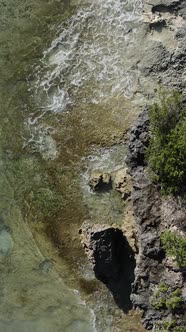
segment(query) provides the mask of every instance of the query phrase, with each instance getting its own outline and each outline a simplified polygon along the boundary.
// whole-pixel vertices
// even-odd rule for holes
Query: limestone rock
[[[92,190],[97,191],[106,191],[112,189],[112,185],[111,176],[109,173],[98,170],[93,170],[90,176],[89,183],[89,184],[92,189]]]
[[[112,227],[108,225],[92,225],[85,223],[80,231],[81,237],[81,242],[87,254],[90,261],[91,261],[96,278],[103,282],[109,289],[119,307],[126,312],[132,308],[132,304],[130,299],[131,289],[131,284],[134,280],[134,269],[135,265],[134,254],[126,238],[120,229]]]
[[[110,282],[112,280],[118,280],[123,269],[122,263],[125,256],[129,257],[133,255],[132,251],[128,243],[121,230],[117,228],[111,227],[108,225],[95,225],[91,226],[85,223],[80,231],[81,235],[81,242],[87,253],[89,260],[92,262],[94,271],[97,278],[106,283]]]
[[[126,199],[130,196],[131,192],[131,186],[130,175],[128,174],[128,170],[127,168],[123,168],[121,169],[116,171],[112,173],[113,184],[113,188],[120,192],[122,194],[122,198]]]

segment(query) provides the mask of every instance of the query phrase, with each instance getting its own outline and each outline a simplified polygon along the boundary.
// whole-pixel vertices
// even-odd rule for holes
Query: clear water
[[[132,69],[131,60],[129,56],[137,42],[136,34],[141,18],[142,1],[132,1],[90,0],[78,1],[10,0],[0,4],[1,26],[0,40],[1,42],[0,55],[1,84],[0,97],[0,181],[1,185],[0,216],[0,256],[1,279],[0,284],[1,301],[0,306],[0,332],[63,331],[87,332],[96,330],[102,332],[140,330],[139,319],[124,316],[116,306],[109,291],[95,279],[90,265],[81,247],[78,231],[84,221],[88,218],[99,221],[99,217],[106,208],[105,217],[110,218],[110,223],[117,217],[117,223],[122,223],[122,214],[117,214],[114,205],[124,211],[119,197],[104,197],[100,201],[88,190],[87,179],[92,168],[105,167],[111,170],[118,168],[124,161],[125,148],[122,144],[124,134],[135,117],[135,104],[131,101],[138,85],[139,74],[137,70]]]

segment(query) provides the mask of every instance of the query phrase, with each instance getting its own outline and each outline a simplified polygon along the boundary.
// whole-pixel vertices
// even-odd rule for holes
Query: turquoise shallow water
[[[123,209],[119,197],[115,197],[110,207],[111,198],[96,199],[87,189],[87,176],[92,167],[103,167],[103,159],[109,168],[118,167],[123,163],[125,148],[117,148],[117,143],[122,142],[124,133],[135,115],[131,114],[131,99],[137,79],[137,74],[128,69],[127,58],[123,56],[125,49],[131,47],[135,41],[135,32],[140,21],[141,1],[114,1],[58,1],[10,0],[0,3],[0,88],[0,267],[1,271],[0,292],[1,296],[0,311],[0,332],[63,331],[89,332],[96,331],[128,331],[131,319],[122,316],[105,287],[95,280],[90,266],[81,247],[78,235],[78,230],[87,218],[97,222],[103,210],[107,209],[104,218],[111,222],[117,216],[119,224],[122,220],[111,206],[117,204],[118,209]],[[139,330],[137,318],[132,325]],[[113,153],[109,147],[114,144]]]

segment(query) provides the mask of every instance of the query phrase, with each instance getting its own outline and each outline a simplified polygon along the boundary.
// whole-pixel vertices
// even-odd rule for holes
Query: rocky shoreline
[[[185,271],[176,267],[174,259],[168,257],[162,246],[160,236],[166,230],[176,230],[186,237],[186,208],[184,203],[178,198],[169,197],[163,198],[160,192],[160,185],[154,184],[149,175],[145,157],[145,152],[149,142],[149,128],[148,105],[143,110],[129,133],[127,162],[128,170],[124,169],[119,175],[103,173],[99,170],[93,171],[90,177],[89,185],[96,193],[111,190],[118,190],[122,195],[122,199],[126,200],[131,203],[136,228],[133,235],[135,239],[135,247],[131,243],[125,232],[115,227],[95,225],[91,227],[88,223],[80,229],[82,243],[92,264],[96,277],[106,284],[111,291],[119,307],[125,310],[122,288],[126,287],[126,276],[128,272],[128,295],[134,307],[142,310],[142,322],[146,329],[156,331],[186,331],[186,317],[185,310],[186,296]],[[144,22],[141,37],[145,43],[143,48],[139,50],[139,58],[136,65],[142,76],[152,79],[156,85],[160,84],[170,89],[177,89],[185,95],[185,80],[184,76],[186,65],[186,8],[185,1],[173,0],[149,0],[144,2]],[[171,306],[161,306],[160,301],[165,297],[170,304],[174,296],[181,299],[183,305],[178,308]],[[130,309],[129,305],[126,311]]]
[[[149,138],[148,129],[149,122],[148,115],[148,107],[146,107],[140,115],[135,126],[131,130],[129,135],[127,163],[132,180],[132,190],[131,197],[135,221],[137,228],[137,233],[139,252],[136,262],[135,276],[135,280],[132,287],[132,293],[131,298],[135,308],[139,308],[143,310],[143,324],[148,329],[172,331],[185,331],[186,321],[185,311],[186,295],[185,271],[175,267],[175,262],[166,256],[161,244],[160,235],[166,230],[174,230],[186,237],[186,212],[185,205],[180,198],[175,198],[171,197],[163,198],[161,195],[159,186],[154,184],[150,178],[148,172],[144,154],[147,147]],[[185,35],[186,37],[186,10],[185,1],[156,0],[154,1],[145,1],[144,7],[146,22],[151,30],[152,38],[155,31],[158,31],[160,38],[166,30],[174,32],[175,48],[170,51],[169,48],[162,45],[152,49],[153,59],[150,67],[147,58],[142,60],[142,63],[147,63],[145,70],[147,75],[153,76],[156,81],[171,89],[176,88],[185,95],[185,80],[183,74],[185,70],[186,62]],[[169,297],[177,292],[183,300],[183,307],[179,310],[175,310],[165,307],[163,310],[157,300],[158,295],[161,299],[165,295]]]
[[[186,291],[185,276],[185,272],[176,267],[174,260],[167,256],[162,246],[160,238],[163,231],[167,229],[177,229],[185,235],[185,222],[186,210],[184,205],[177,198],[162,198],[159,185],[153,183],[149,175],[145,158],[145,153],[149,140],[148,126],[149,128],[148,107],[145,107],[131,131],[129,136],[127,162],[131,186],[131,191],[127,199],[131,200],[134,218],[136,227],[133,230],[133,236],[129,237],[125,229],[120,229],[115,226],[94,224],[92,227],[88,221],[83,224],[79,232],[81,236],[81,242],[93,267],[94,272],[96,277],[106,285],[111,292],[118,306],[126,313],[133,307],[142,310],[142,321],[145,328],[155,331],[163,331],[163,324],[181,328],[181,332],[185,331],[184,328],[186,322],[185,311]],[[96,171],[91,174],[89,184],[95,192],[106,190],[111,190],[112,185],[116,190],[114,183],[113,175],[103,173]],[[183,306],[178,310],[173,310],[173,308],[161,308],[160,302],[162,299],[161,289],[166,292],[166,296],[169,300],[173,299],[171,294],[178,293],[183,302]],[[126,180],[126,171],[119,171],[119,175],[114,177],[116,180],[120,174],[121,191],[123,199],[125,190],[129,193],[129,186]],[[131,238],[135,241],[135,245],[131,242]],[[109,181],[111,187],[107,187]],[[156,296],[160,293],[160,299]]]
[[[185,309],[186,297],[185,270],[181,271],[175,265],[175,261],[167,257],[165,252],[162,247],[160,237],[164,230],[175,230],[183,236],[186,236],[186,213],[185,204],[178,198],[169,197],[165,198],[162,197],[159,186],[154,184],[149,176],[145,158],[145,152],[148,145],[149,137],[148,128],[149,124],[148,111],[148,107],[145,107],[134,126],[131,130],[129,135],[127,163],[132,180],[132,187],[131,198],[134,217],[137,229],[138,248],[139,252],[136,259],[135,278],[132,288],[131,299],[135,308],[139,308],[143,310],[142,322],[147,329],[153,329],[153,331],[185,331],[186,321]],[[143,74],[153,77],[156,82],[171,89],[176,88],[185,95],[185,84],[184,73],[186,65],[186,51],[185,47],[186,29],[186,10],[185,1],[157,0],[152,1],[144,1],[144,20],[146,25],[150,30],[152,41],[157,34],[160,41],[164,43],[153,42],[151,52],[146,52],[139,64],[140,69]],[[183,302],[183,306],[176,310],[172,308],[164,307],[158,302],[157,298],[161,301],[164,296],[171,300],[171,294],[178,294]],[[168,44],[168,31],[172,33],[175,46],[170,48]],[[150,43],[146,46],[149,50]]]
[[[160,285],[166,285],[168,293],[173,294],[177,289],[181,295],[184,302],[186,301],[186,293],[185,274],[178,269],[174,269],[174,261],[168,263],[168,259],[161,245],[160,236],[164,229],[170,229],[170,203],[172,207],[171,227],[178,227],[178,222],[182,231],[185,229],[185,207],[180,205],[176,198],[166,199],[161,197],[159,186],[152,183],[147,170],[144,153],[148,144],[148,112],[147,107],[141,114],[136,124],[131,130],[129,142],[128,157],[127,161],[132,179],[132,192],[131,196],[133,207],[134,216],[137,228],[139,252],[136,263],[135,276],[135,280],[132,287],[132,293],[131,298],[135,308],[139,308],[143,310],[143,323],[147,329],[156,328],[159,323],[161,327],[163,321],[172,322],[176,320],[175,325],[184,327],[186,322],[185,318],[185,307],[175,312],[171,309],[166,308],[163,310],[154,304],[154,298]]]

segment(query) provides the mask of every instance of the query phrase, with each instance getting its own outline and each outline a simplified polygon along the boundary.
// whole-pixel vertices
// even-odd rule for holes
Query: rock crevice
[[[127,162],[132,180],[132,187],[131,198],[133,206],[133,211],[138,233],[138,239],[139,253],[137,259],[135,273],[135,279],[132,288],[132,292],[131,299],[135,308],[143,309],[143,323],[148,330],[156,327],[158,323],[166,319],[170,321],[174,319],[174,313],[170,310],[162,310],[157,306],[153,306],[153,298],[157,287],[162,283],[169,286],[169,292],[173,292],[178,288],[183,295],[185,290],[184,277],[179,270],[174,270],[167,266],[165,257],[165,253],[161,245],[160,236],[163,228],[166,224],[166,219],[168,216],[168,209],[165,209],[165,199],[162,199],[160,192],[159,187],[152,182],[148,174],[145,156],[145,152],[147,148],[149,138],[148,127],[149,123],[148,112],[147,106],[139,117],[136,124],[131,130],[128,146],[128,153]],[[182,311],[177,316],[177,324],[184,324],[184,316]],[[175,202],[174,209],[175,216],[178,214],[178,207]],[[183,218],[183,214],[179,211],[179,216]]]

